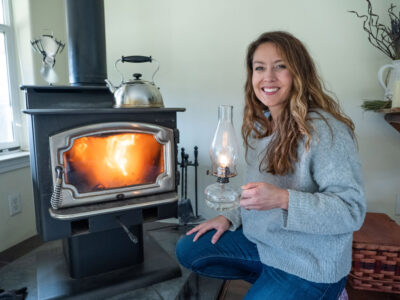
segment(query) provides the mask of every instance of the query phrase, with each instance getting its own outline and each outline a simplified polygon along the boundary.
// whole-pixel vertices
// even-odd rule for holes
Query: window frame
[[[18,88],[17,60],[16,55],[16,50],[14,38],[14,30],[12,20],[11,0],[0,0],[3,5],[3,10],[4,24],[0,24],[0,32],[4,33],[5,48],[7,68],[7,72],[9,81],[9,94],[13,116],[12,129],[13,129],[14,139],[12,142],[0,142],[0,155],[20,150],[21,144],[21,116],[19,99]]]

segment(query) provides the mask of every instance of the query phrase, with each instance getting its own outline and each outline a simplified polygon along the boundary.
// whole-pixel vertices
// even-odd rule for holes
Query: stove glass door
[[[75,186],[79,193],[86,193],[95,191],[147,184],[155,183],[158,176],[164,172],[164,148],[162,144],[158,142],[152,134],[144,133],[135,133],[125,132],[125,133],[98,135],[78,138],[74,140],[72,147],[67,151],[63,155],[64,168],[65,172],[64,177],[65,183]]]

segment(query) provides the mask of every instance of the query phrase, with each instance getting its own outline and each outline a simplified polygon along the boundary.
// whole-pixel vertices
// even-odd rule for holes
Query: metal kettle
[[[109,89],[114,95],[115,102],[114,105],[115,108],[148,107],[156,107],[160,108],[164,107],[163,100],[159,89],[154,82],[154,77],[159,69],[159,63],[150,56],[123,56],[114,63],[114,67],[121,77],[121,82],[119,86],[115,86],[107,79],[105,80]],[[125,63],[123,62],[138,63],[151,62],[154,61],[158,63],[157,68],[153,74],[151,82],[140,79],[143,74],[137,73],[133,74],[134,79],[131,79],[125,82],[123,75],[116,66],[120,62]]]

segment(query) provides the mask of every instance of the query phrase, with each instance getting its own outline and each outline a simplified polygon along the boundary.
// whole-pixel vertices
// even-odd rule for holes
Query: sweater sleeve
[[[220,215],[221,215],[228,219],[231,223],[231,225],[229,229],[231,231],[233,231],[240,227],[242,223],[241,216],[240,208],[239,207],[232,210],[228,210],[221,213]]]
[[[339,121],[330,119],[328,124],[323,120],[314,120],[315,129],[312,138],[311,147],[309,151],[309,164],[311,176],[317,187],[317,192],[307,192],[289,189],[289,201],[288,210],[283,213],[283,226],[288,230],[317,234],[343,234],[358,230],[362,225],[366,211],[366,206],[364,196],[361,167],[355,142],[347,126]]]

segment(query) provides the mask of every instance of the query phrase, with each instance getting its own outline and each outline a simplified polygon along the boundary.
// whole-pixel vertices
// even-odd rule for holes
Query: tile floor
[[[101,297],[101,299],[114,300],[136,299],[141,300],[158,300],[162,299],[167,300],[208,299],[206,300],[216,299],[223,284],[223,280],[211,279],[202,277],[182,268],[182,276],[177,278],[154,284],[148,287],[138,289],[109,297]],[[61,241],[53,241],[45,243],[10,263],[0,265],[0,288],[7,290],[17,289],[23,287],[28,287],[28,293],[27,300],[34,300],[38,299],[37,278],[36,274],[37,270],[36,258],[37,252],[49,250],[60,247]],[[159,244],[169,255],[175,259],[175,245],[180,236],[189,229],[169,223],[155,222],[156,226],[153,225],[146,229],[149,235],[155,239]],[[83,299],[78,296],[72,299]]]
[[[102,297],[99,299],[114,300],[126,300],[130,299],[145,300],[207,300],[218,299],[219,295],[221,300],[241,300],[249,287],[247,283],[240,281],[232,281],[219,293],[223,285],[223,281],[199,276],[181,267],[182,273],[181,277],[154,284],[148,287],[125,292],[108,297]],[[23,255],[25,251],[19,247],[15,247],[8,251],[0,253],[0,288],[8,290],[17,289],[23,287],[28,287],[28,293],[27,300],[34,300],[38,299],[37,292],[37,268],[36,255],[40,252],[60,247],[61,242],[57,241],[42,243],[38,237],[30,239],[23,248],[35,249]],[[171,257],[175,258],[175,245],[180,236],[186,232],[189,228],[182,226],[178,226],[170,223],[156,222],[150,226],[147,226],[147,231]],[[389,300],[400,299],[400,295],[355,290],[348,286],[346,287],[349,295],[349,300]],[[82,297],[78,297],[74,299],[82,299]]]

